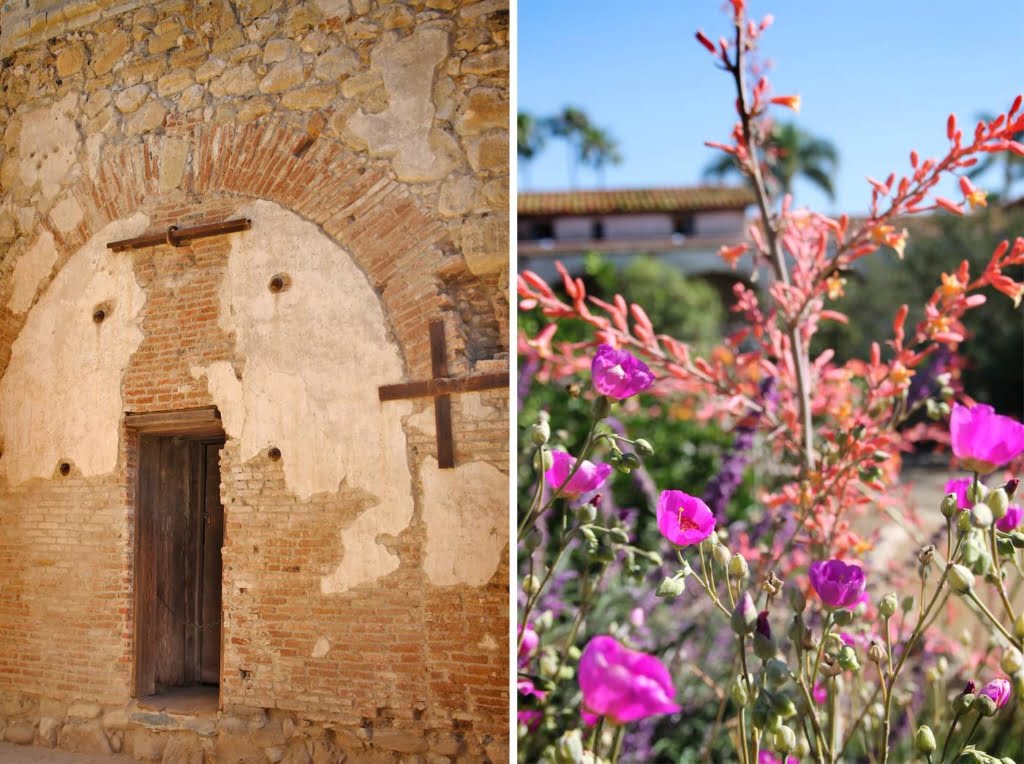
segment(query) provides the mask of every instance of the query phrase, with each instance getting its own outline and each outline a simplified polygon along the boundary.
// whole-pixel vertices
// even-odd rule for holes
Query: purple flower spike
[[[1001,709],[1007,702],[1011,695],[1011,686],[1008,680],[1000,678],[991,681],[980,691],[979,695],[984,695],[992,699],[995,703],[997,709]]]
[[[713,514],[704,502],[700,499],[677,490],[666,490],[661,493],[656,510],[658,527],[663,536],[676,546],[686,546],[698,543],[709,536],[714,530],[716,522]]]
[[[812,585],[825,605],[830,608],[846,608],[856,603],[864,592],[866,587],[866,580],[862,569],[855,565],[848,565],[840,560],[811,562],[809,573]]]
[[[1024,450],[1024,425],[1009,417],[998,415],[991,406],[980,404],[968,408],[955,402],[950,421],[950,429],[953,452],[959,459],[964,468],[983,474],[989,473],[1019,456]]]
[[[603,395],[620,400],[628,398],[650,387],[654,381],[654,377],[647,365],[625,350],[617,350],[606,344],[600,345],[592,362],[592,377],[595,388]]]
[[[577,498],[582,495],[596,490],[601,487],[612,471],[611,465],[605,464],[597,464],[584,460],[572,478],[561,491],[562,495],[571,498]],[[553,465],[545,474],[548,483],[553,490],[557,490],[565,482],[576,463],[576,459],[567,453],[559,451],[551,451]]]
[[[945,494],[952,493],[956,495],[958,508],[960,510],[970,509],[972,504],[967,497],[967,492],[969,487],[973,481],[971,477],[952,479],[945,484]]]
[[[604,717],[616,724],[623,724],[659,714],[679,712],[682,708],[673,702],[675,690],[667,668],[654,656],[625,648],[610,636],[598,636],[590,640],[580,658],[578,675],[585,713]]]
[[[1019,528],[1024,517],[1024,510],[1020,505],[1013,504],[1008,507],[1007,512],[1005,516],[996,521],[996,528],[1006,533],[1009,533]]]

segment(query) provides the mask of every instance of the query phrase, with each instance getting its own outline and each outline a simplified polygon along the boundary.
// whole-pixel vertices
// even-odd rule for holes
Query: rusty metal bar
[[[380,402],[419,397],[428,397],[492,389],[505,388],[509,386],[509,374],[498,372],[459,378],[445,377],[421,381],[380,386],[379,391]]]
[[[182,246],[186,242],[197,239],[243,231],[251,229],[251,219],[244,218],[196,226],[189,228],[179,228],[175,226],[170,226],[165,233],[143,235],[135,238],[116,241],[107,244],[107,248],[116,251],[123,251],[131,249],[137,249],[165,244],[176,247]]]

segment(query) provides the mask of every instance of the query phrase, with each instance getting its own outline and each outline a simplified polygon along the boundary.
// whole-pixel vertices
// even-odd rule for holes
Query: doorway
[[[144,697],[164,693],[176,688],[206,685],[212,690],[220,684],[222,549],[224,534],[224,514],[220,499],[219,452],[225,441],[223,434],[160,434],[139,432],[136,517],[135,600],[136,605],[135,654],[136,697]]]

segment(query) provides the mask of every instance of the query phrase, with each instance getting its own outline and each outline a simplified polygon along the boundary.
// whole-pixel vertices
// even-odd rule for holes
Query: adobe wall
[[[430,377],[429,320],[444,318],[451,375],[506,370],[508,363],[508,9],[505,0],[109,2],[5,1],[0,22],[0,643],[0,739],[86,750],[121,750],[146,759],[288,761],[506,759],[508,720],[508,392],[501,390],[452,396],[456,469],[439,471],[430,400],[378,402],[378,386]],[[154,719],[134,705],[133,557],[137,439],[124,425],[124,414],[213,406],[220,409],[228,442],[220,455],[224,512],[222,713],[215,723]],[[250,232],[116,254],[105,246],[111,240],[240,217],[252,219]],[[288,275],[288,290],[273,294],[266,286],[279,272]]]

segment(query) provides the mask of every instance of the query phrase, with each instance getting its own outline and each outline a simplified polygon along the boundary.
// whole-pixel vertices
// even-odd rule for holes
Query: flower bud
[[[723,568],[727,568],[733,555],[731,553],[724,545],[720,544],[715,546],[712,552],[712,559]]]
[[[911,595],[906,595],[901,601],[900,606],[903,613],[905,614],[909,613],[913,610],[915,602],[915,598]]]
[[[592,503],[588,503],[576,509],[576,516],[578,523],[586,525],[595,521],[597,514],[597,509]]]
[[[966,532],[970,530],[972,526],[971,519],[971,513],[968,511],[962,511],[957,514],[956,521],[957,528],[962,532]]]
[[[933,544],[929,544],[922,547],[919,551],[918,556],[918,560],[921,565],[926,567],[931,565],[934,559],[936,549]]]
[[[792,752],[796,747],[796,735],[793,729],[782,724],[775,732],[773,737],[774,747],[777,752],[785,756]]]
[[[861,666],[855,650],[851,645],[845,645],[838,651],[837,658],[837,662],[843,670],[856,672],[860,670]]]
[[[806,598],[802,590],[798,585],[789,589],[789,604],[792,610],[796,613],[802,613],[806,607]]]
[[[528,554],[532,554],[542,543],[543,539],[538,531],[534,527],[526,536],[523,543],[524,547]]]
[[[558,672],[560,662],[555,654],[549,651],[545,651],[540,657],[539,662],[539,671],[542,676],[548,678],[555,678]]]
[[[790,679],[790,671],[786,663],[776,658],[772,658],[767,661],[765,665],[765,676],[768,686],[772,689],[779,689],[787,684]]]
[[[1007,647],[1002,653],[1000,665],[1003,671],[1008,675],[1014,675],[1024,667],[1024,657],[1018,649],[1014,647]]]
[[[956,513],[958,509],[958,501],[955,493],[947,493],[942,500],[940,506],[940,510],[943,515],[948,518],[953,517]]]
[[[573,764],[582,764],[584,756],[584,748],[582,736],[582,731],[578,729],[566,731],[559,739],[556,746],[556,752],[559,761],[570,762]]]
[[[887,619],[892,617],[896,612],[898,605],[898,600],[896,594],[891,593],[884,596],[879,603],[878,609],[880,614]]]
[[[950,568],[947,580],[950,587],[956,594],[962,595],[966,594],[972,590],[974,586],[974,576],[968,569],[961,565],[957,564]]]
[[[548,631],[554,626],[554,615],[551,610],[546,610],[534,619],[534,630],[540,633]]]
[[[765,610],[758,613],[753,641],[753,648],[756,655],[764,661],[774,658],[778,651],[776,643],[772,636],[771,631],[770,624],[768,620],[768,611]]]
[[[974,696],[974,700],[970,707],[982,716],[987,717],[993,716],[997,710],[997,705],[995,700],[987,695],[979,694]]]
[[[643,457],[652,456],[655,452],[648,440],[640,438],[634,441],[634,446],[636,453]]]
[[[753,632],[758,618],[758,614],[752,598],[748,592],[744,592],[733,612],[730,623],[733,630],[740,635],[745,635]]]
[[[994,518],[993,510],[985,503],[978,503],[973,506],[970,512],[971,523],[974,527],[981,528],[987,528],[992,525]]]
[[[852,624],[854,620],[854,616],[853,612],[842,607],[841,609],[835,610],[833,614],[833,621],[837,626],[844,627]]]
[[[537,576],[533,575],[526,575],[522,581],[522,588],[525,594],[532,594],[538,591],[540,587],[540,582]]]
[[[624,453],[622,457],[622,464],[631,470],[640,468],[642,465],[640,458],[634,453]]]
[[[663,578],[659,584],[656,591],[656,596],[660,598],[673,599],[683,593],[685,589],[685,578],[678,576],[667,577]]]
[[[732,701],[738,706],[742,707],[747,705],[749,701],[749,694],[746,683],[742,677],[737,677],[733,683],[730,692]]]
[[[600,395],[595,398],[592,410],[595,418],[598,420],[604,419],[610,413],[611,407],[611,402],[607,396]]]
[[[870,645],[868,652],[869,657],[874,663],[881,664],[887,660],[887,652],[884,646],[873,640]]]
[[[549,441],[551,434],[550,424],[545,420],[541,420],[534,424],[531,429],[531,440],[534,445],[544,445]]]
[[[1012,499],[1016,490],[1019,486],[1020,480],[1016,478],[1012,478],[1002,486],[1003,490],[1007,493],[1008,498]]]
[[[933,753],[936,749],[936,741],[933,733],[929,726],[925,725],[921,725],[916,731],[914,739],[914,744],[917,752],[926,755]]]
[[[991,510],[992,516],[997,520],[1002,518],[1006,515],[1009,504],[1009,497],[1005,488],[999,487],[989,493],[985,498],[984,502]]]
[[[624,544],[628,544],[630,540],[628,533],[623,528],[615,527],[610,530],[608,535],[611,540],[617,543]]]
[[[964,713],[971,708],[976,696],[972,693],[965,693],[955,697],[952,702],[952,713],[955,715]]]
[[[779,716],[784,719],[790,718],[796,715],[797,711],[796,707],[792,699],[788,695],[781,693],[770,693],[765,692],[764,694],[769,695],[768,699],[770,702],[772,710]]]
[[[1014,632],[1015,636],[1019,639],[1024,639],[1024,612],[1016,618],[1014,625]]]
[[[979,480],[968,484],[966,495],[967,499],[973,504],[983,501],[988,491],[987,487]]]
[[[731,576],[739,580],[745,579],[749,574],[749,566],[742,554],[737,553],[729,560],[728,567],[728,571]]]

